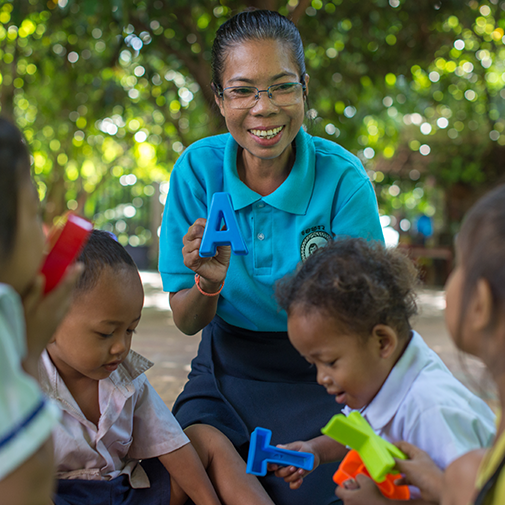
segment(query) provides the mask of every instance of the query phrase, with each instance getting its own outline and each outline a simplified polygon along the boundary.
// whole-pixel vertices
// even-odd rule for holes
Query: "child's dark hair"
[[[276,293],[280,306],[289,314],[293,309],[307,312],[320,311],[342,324],[348,331],[367,338],[377,324],[385,324],[396,330],[399,336],[407,338],[411,328],[409,320],[417,311],[414,292],[418,278],[417,271],[411,260],[399,250],[385,248],[380,242],[368,242],[360,238],[334,240],[310,255],[292,276],[283,279],[278,283]]]
[[[303,45],[300,34],[294,23],[277,12],[266,10],[248,10],[237,14],[221,25],[217,31],[212,50],[212,77],[213,87],[215,92],[222,90],[222,78],[227,54],[230,48],[247,41],[256,40],[278,40],[290,47],[294,60],[299,70],[301,83],[304,83],[306,71]]]
[[[110,267],[114,269],[128,267],[137,268],[135,263],[131,256],[119,242],[117,242],[109,232],[94,229],[90,235],[89,239],[82,251],[78,259],[84,266],[84,270],[76,286],[76,296],[93,288],[97,283],[102,270],[106,267]]]
[[[29,153],[23,137],[18,128],[5,118],[0,117],[0,235],[0,261],[8,258],[14,246],[17,224],[19,189],[24,177],[30,178],[30,164]]]
[[[456,339],[458,339],[464,322],[464,318],[477,284],[481,278],[488,282],[492,294],[493,308],[490,325],[492,328],[498,321],[505,308],[505,265],[504,261],[505,243],[505,185],[501,185],[487,194],[476,203],[467,214],[457,238],[457,246],[458,258],[464,273],[459,326]]]

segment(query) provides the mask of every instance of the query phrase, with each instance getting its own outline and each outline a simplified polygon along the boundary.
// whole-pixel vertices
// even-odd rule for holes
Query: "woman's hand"
[[[401,441],[395,444],[398,448],[408,456],[407,460],[396,459],[396,468],[405,476],[395,481],[395,484],[402,485],[411,485],[416,486],[420,490],[422,498],[427,501],[437,503],[440,501],[442,492],[442,485],[444,477],[443,471],[436,465],[428,454],[419,448],[405,441]]]
[[[277,477],[283,478],[285,482],[289,483],[290,489],[297,489],[302,485],[304,477],[319,466],[320,462],[319,456],[307,442],[297,441],[284,445],[277,445],[278,448],[286,449],[301,452],[305,452],[314,454],[314,464],[313,469],[309,471],[293,466],[282,466],[275,464],[268,464],[268,470],[274,472]]]
[[[230,261],[231,253],[231,246],[218,246],[216,256],[203,258],[199,256],[199,251],[206,223],[206,218],[199,218],[192,224],[183,238],[183,247],[182,252],[185,266],[199,274],[203,282],[202,287],[205,291],[206,284],[212,284],[217,285],[217,290],[224,280],[226,276]]]

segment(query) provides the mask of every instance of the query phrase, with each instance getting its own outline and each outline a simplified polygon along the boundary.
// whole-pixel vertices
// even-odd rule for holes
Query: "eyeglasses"
[[[267,93],[268,97],[274,105],[280,107],[294,105],[301,102],[306,89],[305,85],[298,82],[289,82],[285,83],[275,84],[270,86],[264,90],[260,90],[256,87],[252,86],[234,86],[225,88],[219,93],[220,97],[227,101],[232,109],[249,109],[255,106],[260,97],[260,93]]]

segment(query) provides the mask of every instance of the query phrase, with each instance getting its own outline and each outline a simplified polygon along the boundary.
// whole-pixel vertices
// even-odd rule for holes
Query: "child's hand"
[[[363,474],[358,474],[355,479],[350,479],[336,489],[335,494],[344,501],[345,505],[386,505],[392,501],[384,497],[373,480]]]
[[[320,459],[311,446],[305,442],[301,441],[298,441],[284,445],[279,444],[277,447],[284,449],[292,450],[302,452],[306,452],[314,454],[314,465],[313,470],[309,471],[293,466],[285,466],[285,467],[275,464],[268,464],[268,470],[274,472],[276,476],[284,479],[290,485],[290,489],[297,489],[302,485],[304,477],[317,468],[320,462]]]
[[[421,491],[421,496],[424,500],[438,503],[441,498],[442,490],[443,472],[433,461],[427,453],[415,446],[404,441],[394,444],[407,455],[409,459],[405,460],[396,459],[396,468],[405,476],[395,481],[395,484],[416,486]]]
[[[231,255],[231,246],[218,246],[215,257],[207,257],[203,258],[199,256],[199,251],[207,219],[199,218],[194,223],[183,238],[183,246],[182,253],[185,266],[197,273],[204,279],[211,283],[221,284],[226,277]]]
[[[36,362],[68,310],[72,300],[72,292],[77,281],[83,270],[83,264],[74,264],[69,267],[60,283],[46,295],[43,294],[45,280],[43,275],[39,274],[32,285],[22,298],[25,313],[27,346],[28,350],[27,362],[32,361]],[[31,364],[35,366],[36,371],[36,363]]]

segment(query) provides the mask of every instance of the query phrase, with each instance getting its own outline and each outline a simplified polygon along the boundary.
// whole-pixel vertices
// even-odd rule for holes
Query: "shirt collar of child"
[[[311,136],[301,128],[295,139],[296,145],[296,157],[295,162],[288,177],[282,185],[269,195],[262,197],[244,184],[238,176],[236,164],[238,145],[230,134],[225,148],[223,172],[223,191],[231,193],[234,210],[236,211],[261,200],[267,204],[282,211],[299,215],[305,215],[312,196],[315,178],[315,148]]]
[[[115,371],[110,374],[109,378],[104,380],[110,380],[117,389],[121,390],[126,398],[130,397],[134,391],[132,384],[134,380],[155,364],[131,349],[127,357]],[[62,400],[74,411],[81,412],[75,401],[72,403],[69,399],[73,399],[67,389],[56,368],[52,362],[46,350],[42,354],[39,363],[39,376],[42,380],[40,381],[44,389],[47,396],[56,400]]]
[[[393,418],[396,414],[405,397],[409,392],[414,381],[430,359],[433,359],[434,352],[429,348],[420,335],[416,332],[412,330],[412,337],[403,354],[391,371],[388,377],[375,397],[362,412],[363,415],[375,431],[382,430]],[[352,410],[347,406],[342,410],[346,416]],[[445,367],[440,360],[440,362],[445,369]]]

